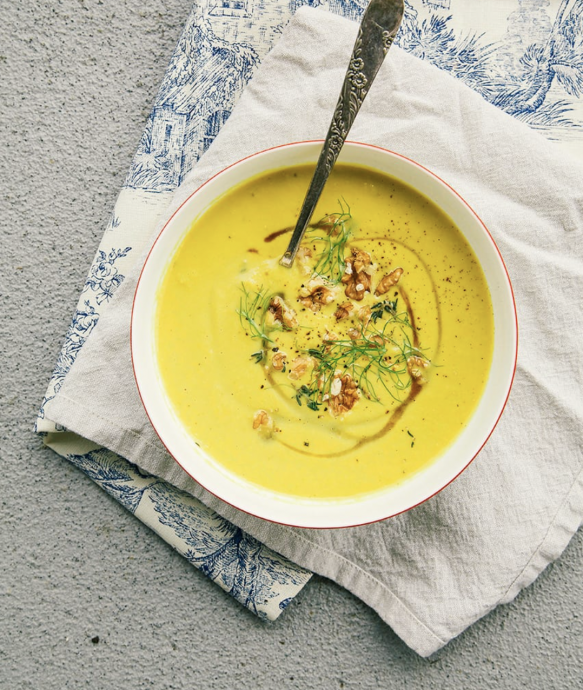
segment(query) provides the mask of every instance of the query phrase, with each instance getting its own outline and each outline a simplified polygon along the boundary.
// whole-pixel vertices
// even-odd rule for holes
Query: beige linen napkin
[[[129,319],[137,271],[121,285],[109,309],[84,347],[57,396],[47,404],[45,415],[76,433],[114,451],[199,498],[211,508],[299,565],[331,578],[368,603],[419,655],[430,655],[495,606],[510,600],[560,554],[582,521],[583,499],[581,432],[583,417],[583,350],[578,343],[583,326],[580,303],[583,292],[583,166],[532,131],[490,105],[463,84],[393,46],[351,133],[351,139],[384,146],[419,161],[456,188],[486,223],[505,257],[516,293],[520,331],[519,367],[507,409],[486,448],[455,482],[426,503],[396,518],[360,528],[316,531],[287,528],[251,517],[222,503],[191,480],[166,453],[146,417],[135,388],[129,350]],[[222,168],[251,153],[281,143],[322,137],[327,129],[357,29],[353,23],[318,10],[302,9],[297,13],[278,44],[266,58],[224,128],[177,193],[166,217],[199,185]],[[107,366],[107,385],[101,385]]]

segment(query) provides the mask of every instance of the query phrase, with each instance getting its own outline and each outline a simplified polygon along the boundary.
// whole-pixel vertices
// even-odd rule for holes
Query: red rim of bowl
[[[460,476],[480,453],[492,435],[504,411],[511,392],[516,372],[518,352],[518,321],[515,297],[509,273],[501,253],[489,230],[480,217],[458,192],[439,176],[421,164],[401,154],[376,145],[353,141],[347,141],[348,144],[379,150],[402,159],[421,169],[436,179],[447,188],[466,206],[481,225],[495,250],[504,269],[511,296],[514,319],[514,347],[512,371],[507,393],[497,418],[482,444],[466,464],[452,478],[430,495],[405,509],[372,520],[344,525],[308,527],[263,517],[229,502],[206,487],[192,474],[168,448],[152,419],[143,397],[136,372],[134,357],[134,347],[133,334],[135,301],[145,267],[158,241],[172,220],[190,200],[196,194],[218,176],[247,160],[274,150],[308,144],[323,144],[323,140],[305,140],[270,147],[244,157],[220,170],[203,183],[186,198],[168,219],[154,241],[141,268],[132,303],[130,326],[130,347],[133,373],[141,403],[153,428],[167,452],[182,469],[203,489],[226,505],[240,512],[255,518],[290,527],[305,529],[344,529],[374,524],[407,512],[423,504],[442,491]]]

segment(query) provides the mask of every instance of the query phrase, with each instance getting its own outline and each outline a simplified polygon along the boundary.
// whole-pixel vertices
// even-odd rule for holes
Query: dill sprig
[[[412,344],[410,337],[411,326],[407,312],[397,312],[397,300],[390,302],[384,301],[373,307],[377,307],[378,316],[362,326],[358,337],[352,338],[329,340],[316,348],[311,348],[306,351],[316,362],[309,385],[303,385],[297,392],[296,399],[300,405],[303,398],[311,402],[308,406],[316,410],[330,395],[330,390],[337,370],[350,374],[365,397],[376,402],[382,402],[380,397],[384,390],[394,399],[400,403],[400,395],[412,386],[407,366],[408,359],[413,356],[424,357],[423,353]],[[380,317],[384,317],[382,323],[378,324]]]
[[[269,333],[275,331],[281,330],[280,326],[266,324],[266,317],[269,305],[274,295],[261,287],[257,290],[253,291],[249,291],[243,282],[241,286],[242,293],[239,308],[237,312],[240,318],[241,325],[252,338],[261,340],[262,347],[259,351],[252,353],[251,357],[255,360],[255,363],[259,363],[264,359],[265,353],[265,349],[268,343],[275,345],[275,341],[270,337]]]
[[[317,223],[309,227],[306,234],[307,243],[322,242],[324,246],[318,256],[312,274],[322,277],[335,284],[339,283],[344,273],[346,266],[344,255],[346,245],[352,233],[348,224],[352,217],[347,203],[339,201],[341,212],[325,216]]]
[[[316,397],[318,392],[316,383],[314,381],[310,386],[306,385],[302,385],[299,389],[296,390],[295,399],[299,406],[303,405],[301,400],[305,400],[308,408],[314,411],[318,411],[323,402],[322,400],[318,401]]]
[[[411,326],[408,313],[406,310],[399,312],[398,309],[398,298],[394,300],[384,300],[371,306],[371,322],[376,325],[377,321],[383,316],[387,319],[387,315],[390,317],[391,321],[404,327],[411,329]]]

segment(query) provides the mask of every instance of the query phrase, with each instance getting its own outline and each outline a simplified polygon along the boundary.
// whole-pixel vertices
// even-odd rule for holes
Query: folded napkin
[[[261,542],[302,567],[331,578],[364,600],[420,655],[430,655],[498,604],[510,601],[561,553],[582,521],[583,499],[581,432],[583,417],[583,352],[579,346],[583,316],[578,306],[583,289],[583,165],[443,72],[393,47],[350,134],[352,139],[390,148],[427,166],[459,191],[488,226],[506,261],[515,289],[520,329],[519,363],[514,386],[504,415],[486,447],[463,474],[437,496],[405,514],[373,525],[341,530],[302,530],[280,526],[245,515],[204,491],[168,456],[146,418],[135,388],[129,350],[130,312],[140,261],[118,288],[113,300],[56,393],[44,407],[45,417],[90,441],[132,461],[142,472],[164,481],[165,491],[183,490]],[[319,138],[326,131],[357,30],[353,23],[317,10],[301,9],[259,68],[219,135],[177,191],[159,227],[194,189],[223,167],[253,152],[289,141]]]

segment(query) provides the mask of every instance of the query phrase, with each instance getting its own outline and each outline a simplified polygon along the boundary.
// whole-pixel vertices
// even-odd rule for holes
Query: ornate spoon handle
[[[358,34],[334,114],[294,231],[287,249],[279,263],[286,267],[291,267],[302,238],[330,173],[335,163],[356,116],[398,31],[404,11],[404,0],[371,0],[362,18]]]

